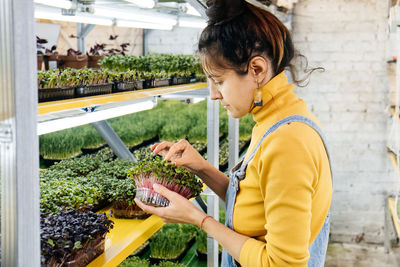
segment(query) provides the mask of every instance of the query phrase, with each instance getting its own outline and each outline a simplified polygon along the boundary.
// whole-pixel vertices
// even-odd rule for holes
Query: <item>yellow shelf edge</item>
[[[94,105],[101,105],[110,103],[129,101],[160,95],[164,94],[180,92],[205,88],[207,88],[207,83],[201,82],[200,83],[188,84],[156,88],[125,92],[102,95],[87,97],[56,101],[40,103],[38,105],[38,115],[42,115],[47,114],[53,112],[73,109],[82,108]]]
[[[397,221],[395,214],[396,214],[395,207],[395,199],[391,197],[389,198],[388,199],[388,204],[392,219],[393,222],[396,230],[397,235],[400,239],[400,225],[399,221]]]
[[[114,228],[107,235],[105,243],[106,243],[106,247],[104,253],[99,256],[86,266],[89,267],[113,267],[118,265],[147,240],[165,224],[158,216],[152,215],[148,218],[143,220],[131,219],[123,219],[111,218],[114,222]]]
[[[395,153],[391,151],[390,150],[387,154],[390,159],[395,170],[397,175],[400,175],[398,166],[397,157]]]
[[[118,219],[114,217],[110,219],[114,221],[114,226],[106,236],[105,247],[105,251],[86,266],[89,267],[115,267],[123,261],[154,234],[165,224],[161,219],[161,218],[155,215],[152,215],[148,218],[143,220],[133,219]],[[108,207],[98,212],[108,214],[112,209]],[[207,188],[206,184],[203,184],[203,191]],[[193,201],[194,197],[190,200]]]

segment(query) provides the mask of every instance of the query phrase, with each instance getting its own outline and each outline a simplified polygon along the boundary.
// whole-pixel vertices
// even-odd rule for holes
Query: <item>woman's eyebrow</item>
[[[212,78],[218,78],[223,76],[221,75],[213,75],[209,74],[211,75],[206,76],[211,79]]]

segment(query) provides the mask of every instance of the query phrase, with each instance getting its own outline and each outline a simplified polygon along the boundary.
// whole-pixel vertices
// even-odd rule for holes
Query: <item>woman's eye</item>
[[[214,81],[214,84],[218,86],[221,86],[223,82],[220,82]]]

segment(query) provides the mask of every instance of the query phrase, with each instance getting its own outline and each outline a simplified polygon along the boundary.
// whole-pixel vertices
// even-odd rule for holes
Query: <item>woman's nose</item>
[[[214,84],[210,81],[209,83],[210,91],[210,98],[213,100],[217,100],[222,99],[222,95],[221,94]]]

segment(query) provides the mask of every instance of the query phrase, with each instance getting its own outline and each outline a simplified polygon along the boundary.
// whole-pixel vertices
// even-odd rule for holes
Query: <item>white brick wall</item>
[[[197,50],[198,40],[201,33],[202,29],[175,27],[172,31],[158,30],[149,30],[145,37],[148,43],[148,53],[160,53],[183,54],[194,54]]]
[[[386,140],[389,124],[389,118],[385,110],[388,104],[388,86],[386,77],[387,43],[386,25],[387,15],[387,1],[377,0],[300,0],[295,9],[293,36],[296,46],[308,59],[311,66],[321,66],[327,68],[324,73],[313,73],[309,86],[297,89],[297,93],[304,98],[313,112],[321,121],[329,142],[334,171],[334,193],[332,207],[332,216],[331,237],[332,241],[383,243],[384,209],[385,198],[388,194],[394,193],[400,180],[394,173],[386,154]]]

